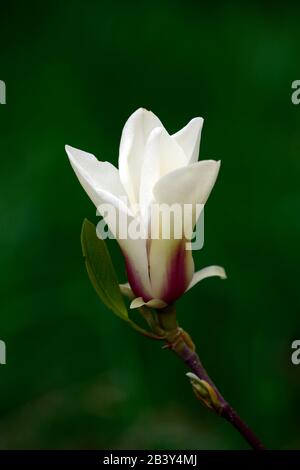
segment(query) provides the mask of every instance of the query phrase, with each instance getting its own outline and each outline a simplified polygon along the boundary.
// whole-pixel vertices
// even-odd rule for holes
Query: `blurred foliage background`
[[[84,217],[97,222],[94,207],[79,185],[64,151],[65,143],[96,154],[99,158],[117,164],[119,139],[124,121],[140,105],[152,109],[173,133],[194,116],[205,117],[200,157],[222,159],[221,173],[205,210],[205,248],[194,255],[197,268],[212,264],[225,265],[229,280],[207,279],[178,302],[179,321],[192,334],[202,360],[222,392],[271,449],[300,448],[300,367],[291,365],[291,342],[300,338],[299,239],[300,108],[291,103],[291,82],[299,78],[300,6],[295,3],[233,2],[215,3],[188,1],[38,1],[1,4],[0,77],[7,84],[7,105],[0,106],[1,206],[0,338],[7,344],[7,365],[0,365],[0,448],[140,449],[242,449],[247,447],[235,430],[202,407],[194,398],[182,364],[160,345],[139,336],[101,305],[86,275],[80,244],[80,229]],[[125,281],[124,265],[115,242],[108,245],[118,268],[119,279]]]

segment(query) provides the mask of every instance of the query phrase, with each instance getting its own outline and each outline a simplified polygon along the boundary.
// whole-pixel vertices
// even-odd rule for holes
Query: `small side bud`
[[[222,407],[216,392],[212,386],[206,381],[201,379],[193,373],[188,372],[186,375],[189,379],[193,389],[193,391],[197,399],[198,399],[207,407],[215,411],[220,414]]]

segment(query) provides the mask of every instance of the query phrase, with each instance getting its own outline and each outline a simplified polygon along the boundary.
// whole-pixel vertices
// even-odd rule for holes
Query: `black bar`
[[[167,465],[201,469],[211,465],[230,465],[238,468],[245,463],[252,466],[260,464],[285,467],[290,463],[298,464],[300,460],[300,451],[263,451],[259,452],[253,451],[196,451],[190,450],[172,451],[150,450],[152,451],[104,450],[75,451],[69,450],[6,450],[0,450],[0,466],[6,465],[24,465],[28,464],[42,468],[53,468],[54,466],[62,464],[76,468],[103,468],[120,466],[126,468],[137,468],[145,465],[149,468],[159,466],[166,467]]]

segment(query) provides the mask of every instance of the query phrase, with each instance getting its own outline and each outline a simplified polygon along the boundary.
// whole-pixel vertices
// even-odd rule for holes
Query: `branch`
[[[211,379],[203,366],[198,355],[195,351],[195,347],[189,335],[177,325],[176,316],[174,307],[169,306],[159,316],[161,326],[166,332],[166,347],[174,352],[187,366],[191,370],[193,374],[187,374],[190,378],[193,390],[197,398],[203,402],[206,406],[214,411],[220,416],[224,418],[234,426],[254,450],[265,450],[264,446],[258,438],[249,427],[239,416],[236,412],[223,397]]]

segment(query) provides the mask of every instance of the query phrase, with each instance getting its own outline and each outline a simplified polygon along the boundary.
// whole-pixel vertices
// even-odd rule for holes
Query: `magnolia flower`
[[[168,133],[159,119],[151,112],[140,108],[129,117],[122,132],[119,154],[119,170],[110,163],[98,161],[93,155],[66,145],[66,150],[72,166],[82,186],[97,208],[107,204],[112,205],[118,212],[143,225],[147,234],[149,226],[149,207],[154,203],[171,205],[175,203],[192,205],[194,213],[194,224],[197,218],[196,204],[205,204],[214,185],[219,171],[220,162],[212,160],[197,161],[198,157],[203,119],[199,117],[191,120],[183,129],[172,135]],[[183,230],[179,239],[172,236],[168,239],[147,237],[135,239],[129,237],[118,239],[117,226],[112,224],[108,227],[117,238],[125,258],[128,283],[121,285],[122,292],[132,299],[131,308],[138,308],[145,304],[155,308],[162,308],[178,299],[182,294],[203,279],[212,276],[226,277],[224,269],[218,266],[210,266],[195,272],[191,250],[186,249],[187,239]]]

